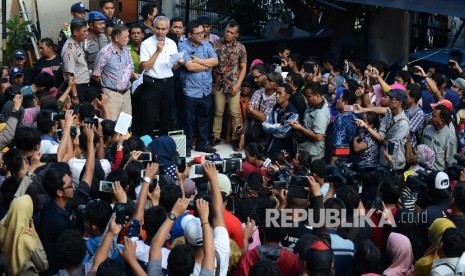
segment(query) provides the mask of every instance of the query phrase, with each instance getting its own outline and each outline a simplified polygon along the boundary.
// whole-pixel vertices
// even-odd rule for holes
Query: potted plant
[[[7,33],[7,54],[9,59],[11,59],[14,51],[19,48],[23,48],[25,50],[31,49],[31,38],[35,35],[28,30],[27,26],[32,24],[31,20],[25,21],[21,19],[17,16],[15,16],[8,20],[6,26],[8,30]]]

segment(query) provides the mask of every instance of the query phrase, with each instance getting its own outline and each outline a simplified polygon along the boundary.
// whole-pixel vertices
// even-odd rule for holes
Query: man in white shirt
[[[142,42],[140,49],[140,69],[145,71],[143,78],[143,86],[139,95],[140,105],[138,112],[134,112],[133,127],[133,133],[140,136],[153,134],[153,130],[159,129],[159,135],[166,135],[171,128],[171,110],[174,104],[174,86],[173,71],[180,67],[182,60],[178,60],[173,64],[170,60],[171,56],[178,53],[176,43],[172,40],[166,37],[169,31],[170,22],[168,18],[164,16],[157,16],[153,22],[153,31],[154,35]]]

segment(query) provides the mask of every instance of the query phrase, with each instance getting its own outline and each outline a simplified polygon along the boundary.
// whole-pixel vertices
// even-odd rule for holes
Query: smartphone
[[[141,178],[144,178],[146,175],[146,170],[141,170]]]
[[[371,68],[371,72],[370,70],[371,74],[373,74],[375,73],[375,68]]]
[[[286,187],[286,183],[283,181],[273,181],[273,189],[278,190],[285,189]]]
[[[71,126],[70,131],[70,135],[73,139],[74,138],[77,136],[77,127],[75,126]]]
[[[374,202],[374,207],[377,211],[378,210],[382,211],[382,200],[380,196],[376,196],[375,203]]]
[[[394,143],[390,142],[388,144],[388,153],[389,155],[393,155],[394,149]]]
[[[57,129],[55,133],[56,133],[57,140],[60,141],[62,138],[62,133],[63,135],[62,129]]]
[[[186,157],[178,157],[177,160],[177,166],[178,172],[183,173],[185,171],[186,167]]]
[[[269,167],[270,163],[271,165],[271,160],[272,159],[269,158],[265,159],[265,160],[263,164],[263,167]]]
[[[137,160],[139,161],[146,162],[151,162],[152,160],[152,153],[150,152],[142,152],[138,158]]]
[[[201,164],[195,164],[194,167],[194,173],[198,175],[203,175],[204,173],[203,165]]]
[[[124,203],[116,203],[114,209],[115,209],[115,213],[116,217],[115,222],[118,224],[124,224],[126,219],[126,204]]]
[[[305,188],[305,187],[309,187],[309,185],[307,177],[303,176],[292,176],[289,183],[287,197],[289,198],[293,198],[308,199],[309,195],[309,193]]]
[[[107,193],[112,193],[113,191],[112,186],[113,188],[113,182],[101,180],[99,184],[99,191]]]
[[[349,67],[349,62],[346,58],[344,61],[344,66],[343,71],[345,74],[349,73],[350,68]]]
[[[223,161],[223,173],[227,174],[241,172],[242,170],[242,159],[226,159],[224,160]]]
[[[306,73],[310,74],[314,73],[314,64],[312,63],[307,62],[303,64],[303,68],[305,72]]]
[[[41,157],[40,162],[45,163],[54,163],[58,162],[57,158],[57,154],[43,154]]]
[[[229,157],[233,158],[237,158],[242,159],[242,153],[233,153],[229,155],[231,156]]]

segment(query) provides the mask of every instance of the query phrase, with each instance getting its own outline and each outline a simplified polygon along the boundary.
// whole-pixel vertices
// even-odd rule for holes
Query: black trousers
[[[159,79],[155,79],[144,75],[144,81],[141,93],[138,96],[138,110],[134,119],[136,125],[133,131],[139,136],[148,135],[153,136],[153,131],[157,129],[159,130],[159,135],[166,135],[171,130],[172,122],[172,108],[174,104],[174,78]]]

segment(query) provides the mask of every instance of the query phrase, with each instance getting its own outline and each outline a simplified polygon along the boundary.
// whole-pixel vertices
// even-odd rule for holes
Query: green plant
[[[17,48],[22,48],[26,50],[31,48],[31,43],[30,39],[34,34],[28,30],[27,26],[33,23],[30,21],[24,21],[17,16],[15,16],[10,19],[7,22],[7,54],[9,58],[12,58],[13,53]]]

